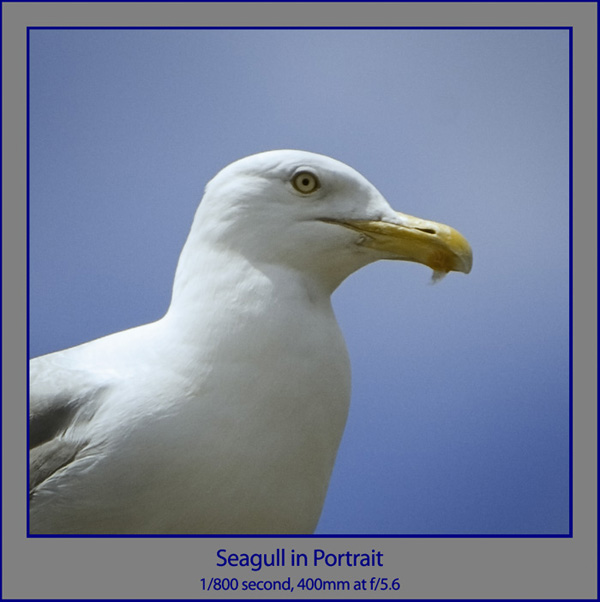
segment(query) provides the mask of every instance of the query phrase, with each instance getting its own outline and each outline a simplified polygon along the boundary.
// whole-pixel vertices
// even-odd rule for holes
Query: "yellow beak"
[[[469,273],[472,266],[472,250],[466,239],[456,230],[446,225],[396,212],[398,223],[364,220],[347,220],[334,222],[365,235],[361,245],[389,253],[390,258],[421,263],[429,267],[440,276],[450,271]]]

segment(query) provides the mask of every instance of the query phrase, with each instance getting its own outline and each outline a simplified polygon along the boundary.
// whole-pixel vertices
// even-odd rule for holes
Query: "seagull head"
[[[362,175],[344,163],[323,155],[295,150],[277,150],[252,155],[232,163],[219,172],[207,185],[186,246],[221,249],[240,255],[255,265],[276,265],[310,274],[325,281],[332,290],[351,273],[367,264],[380,259],[394,259],[421,263],[434,270],[434,278],[452,271],[469,273],[472,263],[472,251],[466,239],[456,230],[443,224],[410,216],[393,210],[381,193]]]

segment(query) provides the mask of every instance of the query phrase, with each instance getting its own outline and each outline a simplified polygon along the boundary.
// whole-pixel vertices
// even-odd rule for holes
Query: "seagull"
[[[170,304],[162,319],[30,360],[29,423],[30,466],[29,535],[130,535],[311,534],[317,526],[347,415],[350,397],[350,366],[345,344],[332,309],[330,295],[351,273],[376,260],[391,259],[424,263],[438,277],[452,271],[469,273],[472,263],[471,247],[454,228],[394,211],[376,188],[354,169],[328,156],[297,150],[275,150],[252,155],[229,164],[207,184],[177,265]]]

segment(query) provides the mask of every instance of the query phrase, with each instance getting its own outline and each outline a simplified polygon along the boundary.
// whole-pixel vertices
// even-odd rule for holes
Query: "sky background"
[[[348,346],[354,374],[350,413],[317,534],[566,534],[569,528],[569,37],[563,30],[32,30],[29,37],[30,212],[30,352],[31,358],[160,318],[168,307],[176,263],[206,182],[225,165],[250,153],[292,147],[327,154],[354,167],[373,183],[396,210],[453,225],[469,239],[475,256],[472,274],[451,274],[434,286],[424,265],[380,261],[351,276],[333,295],[334,306]]]

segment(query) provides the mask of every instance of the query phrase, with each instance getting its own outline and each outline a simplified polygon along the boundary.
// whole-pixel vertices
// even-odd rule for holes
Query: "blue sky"
[[[397,210],[450,224],[470,239],[475,262],[471,275],[453,274],[431,286],[429,269],[415,264],[381,261],[354,274],[334,293],[334,306],[347,342],[353,369],[352,406],[318,532],[345,534],[553,534],[569,532],[569,37],[564,30],[35,30],[30,32],[30,355],[36,356],[160,318],[168,307],[175,265],[206,182],[223,166],[250,153],[279,148],[294,148],[323,153],[346,162],[367,177]]]

